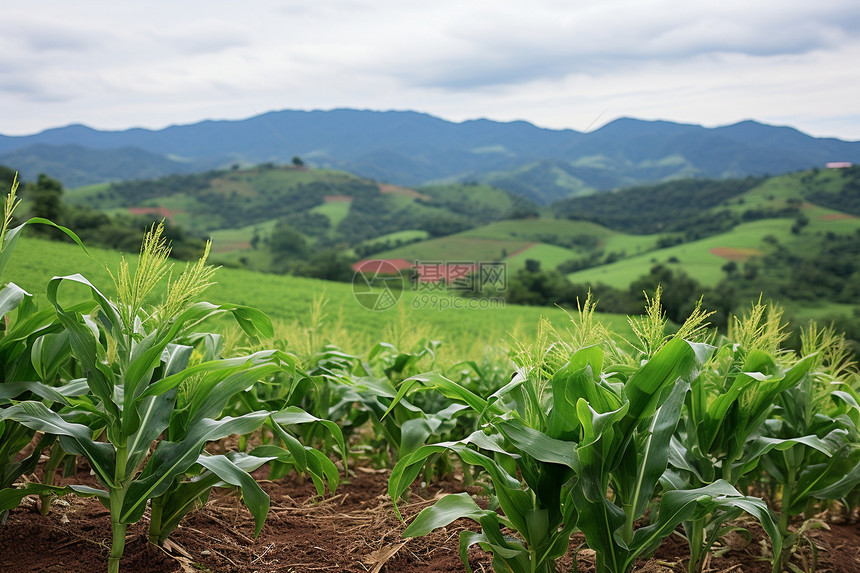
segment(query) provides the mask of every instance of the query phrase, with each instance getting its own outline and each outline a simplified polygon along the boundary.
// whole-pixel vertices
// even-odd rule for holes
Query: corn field
[[[310,480],[320,500],[332,495],[357,467],[389,470],[389,511],[396,516],[417,485],[455,474],[484,493],[444,495],[402,526],[403,538],[421,537],[464,518],[476,525],[459,533],[459,555],[470,572],[469,550],[476,547],[489,555],[495,572],[556,572],[575,534],[583,536],[598,573],[630,573],[669,536],[682,537],[687,547],[684,570],[699,573],[729,533],[745,532],[753,521],[765,532],[772,572],[812,570],[814,565],[795,558],[812,518],[839,505],[849,513],[860,505],[860,410],[856,366],[848,362],[839,333],[812,325],[804,330],[801,353],[785,350],[780,310],[756,302],[721,335],[707,326],[708,312],[699,307],[681,327],[669,325],[661,310],[659,289],[649,301],[646,315],[630,319],[633,339],[623,341],[594,319],[595,301],[585,300],[563,333],[543,323],[536,338],[520,341],[500,358],[462,356],[460,363],[437,362],[438,341],[417,340],[404,347],[381,341],[359,356],[308,338],[300,347],[276,336],[269,317],[250,307],[199,301],[218,275],[205,258],[175,270],[159,224],[146,234],[136,265],[125,261],[112,271],[114,298],[80,274],[54,277],[44,287],[48,305],[38,308],[33,296],[3,275],[0,401],[0,507],[3,522],[26,499],[34,499],[45,516],[63,496],[94,498],[104,506],[111,531],[105,568],[111,573],[120,572],[129,526],[146,520],[149,543],[163,547],[185,519],[205,503],[213,489],[235,489],[253,518],[255,537],[265,525],[272,501],[260,484],[261,467],[271,481],[297,474]],[[40,218],[12,227],[16,197],[13,185],[0,234],[0,274],[26,225],[54,223]],[[80,459],[87,462],[97,485],[67,483]],[[167,283],[164,297],[153,302],[155,286]],[[72,231],[59,228],[84,248]]]

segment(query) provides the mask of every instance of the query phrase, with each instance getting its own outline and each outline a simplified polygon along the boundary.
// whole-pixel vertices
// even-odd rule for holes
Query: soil
[[[146,541],[147,516],[129,528],[121,570],[125,573],[198,573],[202,571],[233,573],[294,573],[324,571],[370,573],[466,571],[458,556],[458,534],[472,522],[457,522],[424,538],[402,540],[403,525],[396,517],[386,492],[388,471],[357,468],[334,494],[319,501],[310,482],[294,475],[274,482],[261,479],[261,484],[271,497],[271,512],[259,538],[253,539],[253,518],[235,494],[225,490],[214,493],[204,507],[188,516],[162,549]],[[48,516],[40,515],[36,498],[26,498],[20,507],[11,511],[0,539],[0,571],[11,573],[105,572],[110,541],[109,511],[96,501],[69,496],[54,502]],[[807,571],[817,554],[816,573],[855,573],[860,571],[860,523],[825,523],[810,532],[792,562]],[[769,545],[760,529],[750,522],[742,524],[750,529],[752,541],[736,534],[724,538],[726,553],[705,563],[707,573],[770,573]],[[636,564],[635,573],[686,573],[687,544],[678,534],[668,537],[651,559]],[[465,490],[461,482],[452,477],[426,488],[416,488],[401,508],[407,521],[442,495]],[[587,573],[594,572],[594,553],[585,547],[583,538],[577,533],[558,570]],[[470,564],[475,572],[491,572],[490,557],[475,547],[469,552]]]
[[[720,247],[716,247],[709,250],[710,253],[719,257],[732,261],[745,261],[754,256],[758,256],[763,253],[758,249],[742,247],[743,248]]]

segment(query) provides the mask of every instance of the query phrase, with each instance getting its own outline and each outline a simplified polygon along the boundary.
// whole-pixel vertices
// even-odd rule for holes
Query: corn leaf
[[[244,502],[255,519],[255,537],[258,536],[264,524],[269,509],[270,499],[251,475],[235,464],[228,457],[219,455],[210,456],[200,455],[196,462],[219,477],[222,481],[238,487],[241,489]]]

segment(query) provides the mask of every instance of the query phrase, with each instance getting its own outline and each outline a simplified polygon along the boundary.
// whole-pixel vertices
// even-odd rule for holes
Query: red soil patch
[[[345,202],[350,203],[352,202],[352,196],[342,195],[325,195],[323,198],[325,203]]]
[[[352,267],[354,271],[366,273],[379,274],[377,273],[388,274],[386,273],[394,274],[395,269],[397,271],[408,269],[412,267],[413,263],[404,259],[369,259],[354,263]]]
[[[760,250],[751,248],[740,248],[720,247],[716,247],[709,250],[710,253],[719,257],[732,261],[744,261],[752,257],[761,255],[763,253]]]
[[[177,210],[173,211],[165,207],[131,207],[126,210],[133,215],[142,215],[155,214],[165,219],[170,219],[174,218],[176,214],[182,213],[182,211]]]
[[[236,241],[234,242],[223,242],[219,243],[217,242],[213,243],[213,250],[217,253],[226,253],[238,250],[243,250],[252,248],[249,241]]]
[[[431,198],[414,190],[397,186],[395,185],[380,183],[378,185],[381,193],[386,194],[394,194],[401,195],[424,200],[430,200]]]
[[[832,213],[818,217],[818,220],[826,221],[841,220],[850,220],[858,218],[850,214],[839,213]]]

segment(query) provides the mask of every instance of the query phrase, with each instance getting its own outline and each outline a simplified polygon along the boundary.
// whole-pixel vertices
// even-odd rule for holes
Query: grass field
[[[331,221],[330,229],[335,229],[340,222],[346,217],[350,209],[350,203],[346,201],[335,201],[331,202],[328,202],[310,209],[310,213],[316,213],[324,215]]]
[[[456,262],[467,261],[492,261],[499,260],[530,245],[531,241],[518,240],[480,239],[456,235],[434,239],[401,247],[375,255],[374,258],[387,259],[400,258],[408,260]]]
[[[465,359],[481,348],[491,347],[497,349],[512,342],[512,336],[527,340],[535,335],[541,317],[545,317],[556,327],[563,330],[568,323],[568,316],[560,309],[509,305],[499,308],[439,308],[452,303],[443,293],[434,298],[422,292],[404,291],[397,305],[389,310],[376,312],[365,309],[354,298],[350,284],[259,273],[242,270],[223,268],[216,275],[216,284],[209,289],[203,298],[212,302],[229,302],[252,306],[264,311],[275,321],[279,332],[297,333],[315,329],[332,342],[352,352],[361,352],[377,341],[406,336],[412,338],[421,336],[442,341],[444,350]],[[13,282],[35,295],[45,304],[44,291],[51,276],[81,273],[110,295],[114,287],[106,268],[117,269],[120,253],[90,248],[91,258],[74,245],[23,237],[5,272],[4,281]],[[626,336],[629,332],[625,318],[617,315],[601,315],[600,320]],[[72,302],[88,296],[84,288],[63,289],[61,300]],[[316,300],[325,300],[323,324],[313,324],[312,311]]]
[[[525,267],[526,261],[530,259],[540,261],[542,269],[551,270],[561,263],[577,256],[572,250],[557,246],[542,243],[538,243],[529,247],[506,259],[508,266],[508,272],[514,272]]]

